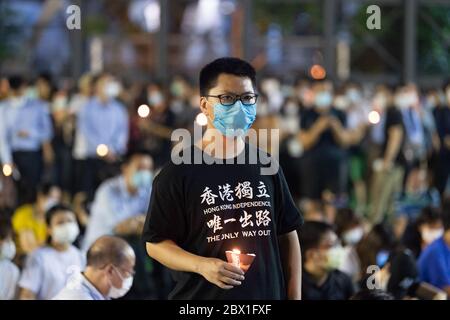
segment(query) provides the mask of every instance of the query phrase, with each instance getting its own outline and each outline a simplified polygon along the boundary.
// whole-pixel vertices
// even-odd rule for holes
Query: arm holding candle
[[[301,254],[299,241],[298,236],[296,230],[288,233],[278,236],[282,264],[286,283],[287,293],[287,298],[290,300],[301,300],[301,281],[302,273]]]
[[[235,286],[240,285],[242,280],[244,280],[244,272],[239,268],[219,259],[213,258],[208,258],[196,255],[182,249],[173,240],[166,240],[156,243],[146,242],[146,248],[148,255],[169,268],[177,271],[190,272],[196,273],[202,276],[208,281],[223,289],[231,289]]]

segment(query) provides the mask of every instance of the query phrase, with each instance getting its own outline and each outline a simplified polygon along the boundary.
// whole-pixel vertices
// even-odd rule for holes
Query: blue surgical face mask
[[[256,103],[252,105],[247,106],[242,104],[243,103],[239,100],[230,106],[224,106],[219,103],[214,106],[214,118],[213,123],[214,127],[220,131],[224,135],[228,137],[234,137],[238,135],[245,135],[245,134],[255,120],[256,116]]]
[[[385,250],[382,250],[378,252],[376,256],[376,263],[379,267],[383,267],[387,262],[389,257],[389,252]]]
[[[326,109],[331,105],[332,101],[332,96],[330,92],[326,91],[322,91],[322,92],[317,93],[315,97],[315,104],[317,108],[322,109]]]
[[[138,170],[133,174],[132,181],[132,185],[136,188],[148,188],[151,186],[153,177],[152,172],[148,170]]]

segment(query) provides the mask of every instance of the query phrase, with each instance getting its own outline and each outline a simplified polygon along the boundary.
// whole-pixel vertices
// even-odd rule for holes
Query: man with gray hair
[[[104,236],[99,238],[92,244],[87,253],[87,267],[83,272],[72,275],[68,280],[65,286],[52,300],[103,300],[120,298],[126,294],[131,288],[133,281],[135,261],[136,260],[134,251],[128,243],[120,238],[112,236]]]

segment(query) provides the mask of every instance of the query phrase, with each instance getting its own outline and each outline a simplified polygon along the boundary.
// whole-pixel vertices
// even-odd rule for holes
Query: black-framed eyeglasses
[[[218,98],[220,102],[223,106],[229,106],[233,105],[236,101],[240,100],[241,101],[243,105],[248,106],[254,105],[257,101],[258,96],[257,94],[249,93],[244,93],[246,94],[238,95],[225,94],[217,95],[207,95],[204,97],[209,97]]]

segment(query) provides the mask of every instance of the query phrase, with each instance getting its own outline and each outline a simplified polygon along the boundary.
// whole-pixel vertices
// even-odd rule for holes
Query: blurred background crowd
[[[62,289],[69,274],[84,267],[86,250],[99,236],[115,234],[125,238],[136,252],[136,274],[132,289],[124,298],[165,299],[173,284],[168,271],[148,257],[139,239],[150,197],[152,180],[162,166],[170,160],[173,130],[206,126],[206,117],[200,113],[197,69],[214,57],[225,55],[247,56],[258,71],[258,103],[255,129],[279,129],[280,137],[276,152],[293,196],[307,221],[299,231],[303,257],[303,298],[308,299],[364,299],[443,298],[450,293],[450,92],[448,56],[433,42],[432,55],[422,55],[415,67],[417,55],[409,56],[408,49],[420,54],[421,46],[410,47],[410,36],[405,26],[403,54],[384,52],[376,41],[395,48],[391,33],[379,33],[367,48],[357,49],[366,60],[358,58],[354,67],[365,72],[349,73],[345,58],[350,48],[348,37],[362,36],[347,21],[365,11],[365,6],[354,1],[323,1],[318,5],[305,1],[276,4],[272,1],[118,1],[107,5],[105,1],[76,1],[84,11],[88,31],[70,33],[65,27],[65,1],[1,1],[0,59],[0,212],[0,299],[51,299]],[[411,23],[418,28],[418,0],[413,6],[394,1],[381,9],[389,13],[391,27]],[[449,16],[449,2],[441,7],[425,8],[429,19],[444,19],[439,27],[422,17],[441,32],[446,40],[450,20],[439,15],[444,8]],[[336,36],[326,17],[333,17],[333,9],[338,9],[340,33]],[[259,46],[247,48],[253,33],[240,31],[248,29],[258,34]],[[417,16],[412,22],[397,13],[404,9]],[[249,22],[248,11],[254,12],[257,28]],[[327,20],[316,33],[317,21]],[[149,52],[155,59],[142,59]],[[417,33],[421,40],[426,28]],[[282,24],[290,18],[290,28]],[[329,49],[327,39],[336,46]],[[169,11],[176,19],[168,19]]]

